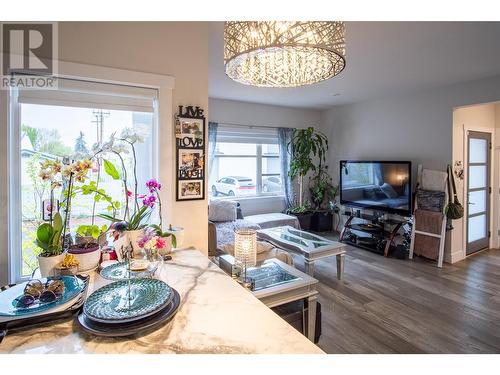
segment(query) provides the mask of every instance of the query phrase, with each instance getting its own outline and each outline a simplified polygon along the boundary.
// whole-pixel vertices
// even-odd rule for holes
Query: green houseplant
[[[54,267],[64,259],[62,245],[63,219],[58,211],[54,215],[51,223],[43,223],[37,228],[35,244],[41,249],[41,253],[38,256],[38,260],[42,276],[50,276],[53,272]]]
[[[336,201],[336,197],[338,193],[338,186],[333,185],[332,178],[327,172],[328,167],[325,165],[318,169],[309,182],[309,191],[311,200],[313,204],[314,212],[311,221],[311,230],[320,232],[325,231],[331,231],[333,224],[333,213],[337,212]]]
[[[293,214],[298,217],[300,224],[303,229],[309,229],[311,221],[312,215],[310,208],[310,204],[304,200],[304,179],[307,174],[311,172],[315,172],[322,169],[326,161],[326,153],[328,149],[328,139],[322,132],[315,131],[313,127],[309,127],[305,129],[295,129],[291,141],[288,146],[291,152],[292,158],[291,157],[289,176],[293,179],[297,178],[299,186],[299,197],[297,206],[289,209],[288,213]]]
[[[54,267],[63,260],[64,256],[63,252],[70,246],[67,240],[67,231],[71,209],[71,201],[75,194],[75,182],[82,183],[85,181],[88,172],[92,165],[91,161],[87,159],[70,162],[67,159],[63,162],[56,160],[46,160],[41,163],[39,175],[42,181],[50,182],[50,195],[51,199],[50,210],[50,219],[48,223],[43,223],[38,226],[35,243],[41,250],[38,260],[42,276],[51,276],[54,271]],[[54,190],[61,187],[63,200],[60,206],[64,211],[64,218],[59,211],[54,210],[55,205],[54,198]]]

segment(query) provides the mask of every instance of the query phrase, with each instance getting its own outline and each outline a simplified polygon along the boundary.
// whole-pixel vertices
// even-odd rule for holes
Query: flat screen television
[[[340,203],[347,206],[365,208],[377,211],[382,211],[405,216],[409,216],[412,211],[412,202],[411,161],[374,161],[352,160],[341,160],[340,165]]]

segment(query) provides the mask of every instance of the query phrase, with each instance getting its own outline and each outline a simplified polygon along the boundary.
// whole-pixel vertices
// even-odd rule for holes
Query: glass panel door
[[[489,246],[489,236],[490,184],[490,151],[491,135],[488,133],[476,132],[469,131],[468,134],[468,162],[467,166],[468,170],[467,193],[467,213],[466,222],[467,242],[466,251],[467,255],[486,248]]]

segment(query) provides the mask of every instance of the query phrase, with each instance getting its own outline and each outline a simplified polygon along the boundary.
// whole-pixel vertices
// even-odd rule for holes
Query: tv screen
[[[342,160],[340,164],[340,200],[341,204],[348,206],[358,207],[408,216],[411,214],[412,195],[411,186],[411,162],[407,161],[362,161]]]

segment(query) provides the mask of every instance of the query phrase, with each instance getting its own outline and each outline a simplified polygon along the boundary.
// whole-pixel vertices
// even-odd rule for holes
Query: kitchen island
[[[183,249],[172,253],[173,259],[161,266],[156,276],[177,290],[181,296],[181,304],[179,310],[172,320],[156,330],[125,338],[106,338],[94,336],[83,332],[74,320],[61,321],[20,331],[9,332],[0,345],[0,353],[165,353],[233,353],[248,354],[252,353],[271,354],[290,353],[320,354],[324,352],[282,319],[246,290],[224,273],[202,253],[193,249]],[[96,273],[92,273],[88,293],[112,281],[103,279]]]

